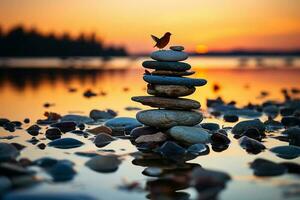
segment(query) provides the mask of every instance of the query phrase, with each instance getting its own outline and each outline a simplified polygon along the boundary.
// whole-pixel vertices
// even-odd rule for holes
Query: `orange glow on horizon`
[[[201,45],[197,45],[195,51],[197,52],[195,53],[203,54],[208,53],[208,47],[206,45],[200,44]]]
[[[53,32],[58,35],[67,32],[74,37],[78,36],[81,32],[88,34],[95,32],[106,44],[123,45],[132,53],[153,51],[153,43],[149,34],[162,35],[167,31],[173,32],[170,45],[184,45],[187,51],[194,51],[196,44],[206,44],[211,50],[220,49],[246,48],[281,49],[293,49],[300,48],[300,14],[297,10],[300,6],[300,1],[296,0],[285,1],[281,0],[264,0],[257,2],[250,0],[237,1],[233,0],[220,0],[216,1],[206,0],[191,0],[187,3],[183,1],[167,0],[163,1],[157,0],[150,1],[146,0],[112,0],[108,1],[88,0],[53,0],[49,1],[31,0],[22,1],[14,0],[0,0],[0,24],[5,31],[18,24],[23,24],[26,28],[35,27],[45,33]]]

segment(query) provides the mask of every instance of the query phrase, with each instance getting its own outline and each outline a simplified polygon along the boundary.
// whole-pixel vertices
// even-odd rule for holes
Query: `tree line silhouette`
[[[35,29],[27,30],[22,26],[17,26],[12,28],[8,31],[5,34],[0,26],[0,57],[62,57],[85,56],[126,56],[127,52],[124,47],[104,46],[102,41],[98,41],[94,33],[89,36],[83,34],[79,35],[76,39],[70,37],[68,33],[64,33],[63,35],[59,37],[52,33],[45,35],[41,33]]]

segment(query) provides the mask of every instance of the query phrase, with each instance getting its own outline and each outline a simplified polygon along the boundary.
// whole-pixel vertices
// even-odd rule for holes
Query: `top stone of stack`
[[[175,50],[177,51],[170,49],[172,50],[160,50],[152,52],[150,56],[153,59],[159,61],[172,61],[174,62],[186,60],[188,58],[188,54],[182,51]],[[175,49],[181,49],[176,47]]]

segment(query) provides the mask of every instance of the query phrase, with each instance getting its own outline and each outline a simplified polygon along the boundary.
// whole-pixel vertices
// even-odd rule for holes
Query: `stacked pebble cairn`
[[[142,65],[146,69],[143,78],[148,84],[147,87],[147,93],[152,96],[138,96],[132,97],[132,100],[155,108],[138,112],[136,116],[137,120],[142,123],[144,127],[134,129],[131,133],[131,135],[137,143],[166,142],[159,148],[163,148],[164,145],[171,146],[179,144],[186,144],[190,145],[202,143],[203,144],[208,143],[210,139],[210,134],[198,124],[202,121],[203,117],[202,113],[198,111],[201,106],[199,102],[191,99],[181,98],[182,97],[190,95],[194,93],[196,89],[195,87],[204,85],[208,82],[203,79],[197,79],[184,77],[195,73],[192,71],[188,71],[192,68],[188,63],[180,62],[185,60],[188,58],[188,54],[183,51],[185,47],[179,46],[171,46],[169,50],[161,50],[150,53],[153,60],[144,61]],[[149,73],[149,69],[154,70]]]

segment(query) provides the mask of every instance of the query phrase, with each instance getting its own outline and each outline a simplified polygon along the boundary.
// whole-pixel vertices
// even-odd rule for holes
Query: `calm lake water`
[[[134,165],[132,156],[125,156],[118,170],[113,173],[96,173],[83,165],[89,158],[77,156],[74,152],[82,151],[113,150],[119,155],[137,151],[129,140],[119,139],[102,148],[97,148],[90,140],[68,133],[64,136],[73,137],[85,142],[84,146],[68,150],[63,150],[47,147],[44,151],[26,141],[32,137],[23,130],[42,117],[45,111],[57,112],[63,115],[72,113],[73,114],[88,115],[92,109],[112,109],[118,112],[118,116],[135,117],[136,111],[128,111],[127,107],[138,107],[142,109],[148,108],[130,100],[131,96],[146,95],[146,83],[142,80],[143,70],[140,64],[145,58],[130,59],[120,58],[121,59],[103,61],[89,60],[85,62],[94,63],[92,68],[99,66],[105,66],[106,70],[60,70],[62,60],[57,59],[43,60],[2,60],[2,65],[8,66],[15,65],[21,69],[2,68],[0,72],[0,106],[0,117],[5,117],[11,120],[22,120],[27,117],[31,119],[31,124],[23,125],[23,129],[10,134],[0,127],[0,136],[13,135],[19,136],[12,140],[28,146],[21,152],[21,157],[26,157],[32,160],[46,156],[72,160],[78,173],[72,181],[61,183],[44,182],[33,187],[26,188],[25,190],[37,192],[48,191],[54,192],[77,191],[83,192],[100,199],[147,199],[147,192],[127,191],[118,188],[125,180],[129,182],[136,181],[143,186],[150,180],[156,179],[141,174],[145,167]],[[220,96],[227,102],[232,100],[236,101],[238,106],[254,103],[264,102],[266,98],[261,97],[261,91],[269,92],[268,100],[283,101],[281,90],[300,87],[300,78],[299,58],[292,61],[288,59],[276,58],[241,60],[234,58],[206,58],[196,57],[188,60],[196,72],[193,77],[204,78],[208,80],[208,85],[198,88],[194,94],[188,97],[200,102],[204,113],[206,113],[206,99]],[[229,148],[222,152],[214,152],[212,149],[208,155],[198,157],[187,163],[196,163],[205,168],[219,170],[229,173],[232,179],[221,193],[218,199],[237,200],[270,199],[274,200],[285,199],[299,199],[300,181],[297,175],[286,174],[281,176],[266,178],[255,177],[247,164],[257,158],[265,158],[278,162],[287,161],[277,157],[267,150],[257,155],[249,154],[242,149],[234,138],[229,134],[231,141]],[[275,139],[269,138],[264,143],[267,148],[280,145],[285,143]],[[77,69],[87,65],[83,60],[69,61],[65,60],[63,66],[74,66],[73,62],[77,62]],[[82,95],[87,89],[104,94],[90,98],[86,98]],[[203,122],[216,122],[223,126],[233,126],[234,124],[226,123],[221,119],[214,119],[206,118]],[[182,191],[189,194],[191,199],[197,199],[196,191],[192,189]],[[24,66],[38,68],[39,63],[42,68],[52,67],[57,69],[25,69]],[[300,159],[297,158],[289,161],[300,164]],[[48,108],[43,107],[46,102],[54,105]],[[68,88],[77,88],[76,92],[70,93]],[[214,85],[219,85],[220,91],[213,90]],[[41,172],[40,177],[48,178],[46,174]],[[297,190],[297,195],[288,195]],[[261,120],[267,120],[264,115]],[[41,134],[38,138],[44,138]],[[13,142],[7,140],[3,142]]]

